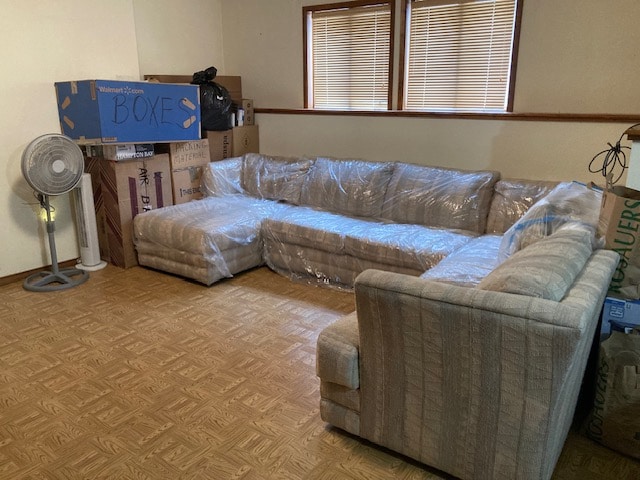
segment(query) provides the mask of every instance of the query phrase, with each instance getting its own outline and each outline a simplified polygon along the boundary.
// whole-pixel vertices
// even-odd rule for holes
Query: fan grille
[[[74,141],[64,135],[54,134],[47,134],[34,139],[26,148],[22,156],[22,171],[26,180],[33,189],[45,195],[59,195],[68,192],[78,184],[84,171],[84,161],[81,149]]]

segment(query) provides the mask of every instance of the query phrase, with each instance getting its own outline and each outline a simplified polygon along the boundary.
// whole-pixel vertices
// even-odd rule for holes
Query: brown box
[[[185,203],[189,201],[202,198],[201,184],[201,179],[203,167],[211,161],[208,139],[198,141],[173,143],[169,145],[173,194],[173,200],[174,204],[178,204]]]
[[[253,99],[242,99],[241,107],[244,111],[244,126],[250,126],[255,125],[254,104]]]
[[[204,132],[209,143],[210,161],[219,161],[233,156],[233,133],[235,129],[231,129],[224,131],[208,131]]]
[[[137,215],[150,210],[173,204],[169,155],[161,154],[147,159],[126,161],[119,161],[101,160],[101,191],[103,200],[105,232],[109,253],[109,261],[114,265],[126,268],[137,265],[137,258],[133,242],[132,219]]]
[[[231,155],[235,157],[240,156],[246,153],[259,153],[259,135],[258,126],[254,125],[250,126],[233,127],[233,135],[232,142],[233,146]]]

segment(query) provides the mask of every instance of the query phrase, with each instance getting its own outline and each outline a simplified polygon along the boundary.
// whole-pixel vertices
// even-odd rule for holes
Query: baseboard
[[[25,279],[30,275],[50,268],[50,266],[44,266],[39,268],[28,271],[15,274],[3,277],[0,277],[0,286],[7,285],[16,282],[21,282]],[[78,262],[74,259],[63,262],[59,262],[59,268],[65,268],[74,267]]]

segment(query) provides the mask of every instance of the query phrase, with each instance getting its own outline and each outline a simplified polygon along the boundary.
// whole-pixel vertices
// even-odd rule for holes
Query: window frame
[[[310,79],[312,65],[310,65],[309,36],[311,35],[309,28],[309,18],[314,12],[343,9],[352,9],[380,5],[389,5],[390,11],[390,28],[387,100],[386,110],[376,109],[369,110],[372,112],[391,111],[393,107],[393,94],[395,90],[394,81],[395,57],[396,0],[358,0],[316,5],[304,6],[302,18],[303,24],[303,80],[304,108],[315,110],[315,108],[310,106],[310,97],[312,89],[312,83]],[[336,109],[327,109],[323,108],[317,110],[328,111],[352,111],[354,110]]]
[[[397,109],[401,111],[414,111],[418,112],[418,110],[405,110],[404,102],[406,77],[407,73],[406,68],[407,53],[409,46],[406,33],[410,23],[408,16],[410,10],[408,5],[416,0],[402,0],[401,8],[400,45],[398,70],[397,101]],[[509,82],[507,89],[506,107],[504,112],[476,112],[479,114],[513,113],[519,46],[522,17],[522,13],[524,0],[516,0],[514,20],[514,26],[512,47],[509,70]],[[466,113],[466,111],[446,110],[424,110],[425,113],[429,112],[460,113]],[[461,3],[465,0],[460,0]]]

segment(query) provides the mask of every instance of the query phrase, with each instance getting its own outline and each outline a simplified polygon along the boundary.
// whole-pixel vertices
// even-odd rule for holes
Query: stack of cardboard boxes
[[[230,91],[245,108],[245,121],[243,126],[220,132],[201,132],[199,108],[190,109],[189,105],[199,106],[198,87],[190,85],[155,85],[145,82],[87,81],[58,83],[56,88],[62,132],[82,145],[85,151],[85,171],[91,174],[101,258],[124,269],[138,264],[133,239],[132,221],[135,216],[150,210],[201,198],[200,180],[204,166],[210,162],[259,150],[257,126],[253,124],[253,101],[241,98],[240,77],[227,77]],[[178,113],[190,117],[180,124],[164,117]]]

